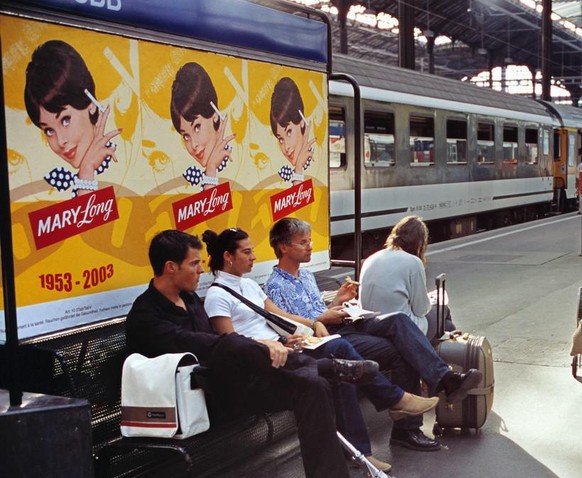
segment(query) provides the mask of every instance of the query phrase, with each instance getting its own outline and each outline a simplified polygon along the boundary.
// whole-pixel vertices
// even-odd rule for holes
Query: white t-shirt
[[[259,315],[227,291],[218,287],[209,287],[204,302],[204,307],[209,317],[230,317],[235,331],[240,334],[258,340],[277,340],[279,336],[267,323],[266,319]],[[260,307],[264,307],[264,302],[267,297],[258,284],[252,279],[238,277],[220,270],[214,281],[226,285]]]
[[[419,258],[404,251],[383,249],[373,254],[364,261],[359,279],[360,283],[359,294],[361,306],[365,309],[386,313],[401,312],[408,315],[425,335],[428,329],[428,322],[425,316],[431,309],[431,305],[426,286],[426,276],[424,266]]]

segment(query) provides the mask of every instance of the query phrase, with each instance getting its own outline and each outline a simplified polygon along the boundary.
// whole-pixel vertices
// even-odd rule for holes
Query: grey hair
[[[272,247],[277,258],[281,258],[282,254],[280,248],[281,244],[290,245],[292,237],[298,234],[308,234],[311,232],[311,228],[310,224],[303,220],[287,217],[276,222],[272,227],[269,234],[269,240],[271,247]]]

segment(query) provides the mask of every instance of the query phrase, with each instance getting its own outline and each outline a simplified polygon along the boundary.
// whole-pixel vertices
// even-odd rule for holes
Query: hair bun
[[[217,244],[217,240],[218,236],[217,233],[211,230],[205,230],[202,235],[202,240],[206,245],[209,254],[212,255],[215,250]]]

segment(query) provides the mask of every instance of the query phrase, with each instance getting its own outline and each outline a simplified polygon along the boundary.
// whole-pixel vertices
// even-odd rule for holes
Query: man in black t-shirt
[[[197,237],[180,231],[168,230],[158,234],[150,243],[149,256],[154,275],[147,290],[136,299],[127,317],[126,327],[129,350],[150,357],[168,353],[192,352],[209,370],[209,381],[221,407],[232,415],[268,411],[293,410],[297,421],[298,433],[306,476],[311,477],[349,477],[347,467],[336,433],[332,395],[329,380],[341,376],[347,381],[366,380],[364,368],[360,362],[352,362],[347,377],[339,362],[331,359],[315,360],[304,354],[292,353],[281,343],[272,341],[258,341],[235,334],[217,336],[212,329],[201,300],[195,292],[201,272],[201,243]]]

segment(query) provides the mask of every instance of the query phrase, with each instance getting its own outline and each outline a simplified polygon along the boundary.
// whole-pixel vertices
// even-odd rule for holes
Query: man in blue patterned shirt
[[[350,342],[364,358],[377,361],[382,369],[391,369],[393,382],[408,392],[418,395],[422,394],[420,378],[425,380],[434,394],[444,391],[448,402],[459,401],[466,397],[469,390],[477,386],[483,374],[474,368],[463,374],[451,371],[448,366],[437,354],[426,337],[406,315],[397,313],[377,318],[359,320],[349,324],[345,323],[346,314],[341,303],[356,296],[355,284],[343,283],[329,308],[323,300],[314,276],[309,270],[300,268],[301,263],[310,262],[312,250],[311,227],[304,221],[293,218],[283,218],[273,225],[270,232],[270,243],[278,259],[278,263],[265,285],[265,292],[274,303],[285,311],[323,323],[329,333],[338,334]],[[435,451],[440,449],[440,443],[428,437],[420,430],[423,422],[422,415],[394,422],[390,443],[421,451]]]

